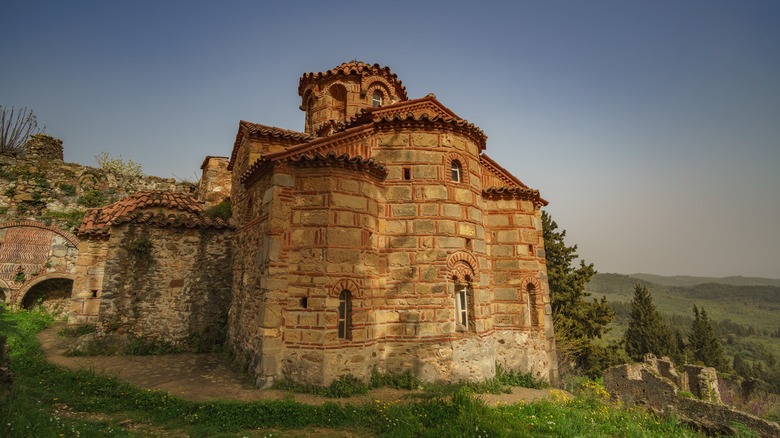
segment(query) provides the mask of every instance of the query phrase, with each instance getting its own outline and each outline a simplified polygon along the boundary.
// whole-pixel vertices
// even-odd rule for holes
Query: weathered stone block
[[[349,208],[363,211],[367,211],[367,199],[361,196],[350,195],[338,193],[332,193],[331,196],[331,203],[334,207],[338,207]]]
[[[438,146],[439,139],[437,134],[412,134],[412,141],[415,146],[432,147]]]
[[[399,205],[392,205],[392,212],[393,216],[398,217],[402,217],[417,216],[417,208],[415,204],[401,204]]]

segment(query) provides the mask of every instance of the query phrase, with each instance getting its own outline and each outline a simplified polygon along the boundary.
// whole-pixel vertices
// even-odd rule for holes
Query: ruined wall
[[[230,171],[227,169],[229,162],[228,157],[221,157],[207,156],[204,161],[201,167],[202,173],[198,186],[198,198],[205,203],[207,208],[220,203],[225,199],[229,197],[231,192],[232,178]]]
[[[187,193],[195,189],[188,183],[178,183],[172,178],[167,179],[151,176],[128,176],[105,171],[101,169],[62,161],[62,141],[43,135],[36,135],[28,143],[26,157],[22,158],[0,155],[0,214],[7,220],[38,220],[48,225],[53,224],[68,232],[78,225],[86,208],[105,205],[140,190],[166,190]]]
[[[232,232],[225,230],[174,228],[124,224],[113,227],[107,243],[108,248],[101,289],[97,289],[100,300],[99,332],[118,331],[162,340],[185,346],[195,337],[212,335],[225,330],[232,280]],[[101,249],[95,248],[94,252],[97,256]]]
[[[692,424],[710,435],[733,435],[737,433],[732,424],[737,423],[747,426],[763,437],[780,437],[780,427],[777,423],[768,421],[723,405],[718,391],[718,374],[713,368],[693,365],[686,365],[683,373],[678,373],[668,358],[657,359],[649,353],[642,364],[627,364],[615,366],[605,371],[604,378],[605,388],[613,398],[628,403],[644,406],[658,412],[671,413]],[[680,396],[678,391],[688,391],[693,394],[694,398]]]

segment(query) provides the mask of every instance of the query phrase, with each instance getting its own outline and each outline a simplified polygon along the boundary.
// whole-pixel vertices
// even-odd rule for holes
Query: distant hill
[[[724,279],[717,279],[700,277],[665,277],[646,274],[637,274],[643,276],[608,274],[596,274],[586,286],[586,291],[598,298],[605,295],[609,302],[622,302],[627,303],[632,300],[635,285],[640,284],[648,288],[659,311],[669,315],[692,316],[692,306],[704,307],[713,320],[730,320],[737,323],[752,326],[758,329],[773,332],[780,328],[780,285],[766,285],[766,281],[779,281],[765,278],[763,285],[737,285],[719,282],[737,279],[747,279],[747,277],[728,277]],[[672,282],[676,278],[682,278],[693,283],[684,286],[664,284],[660,281]],[[650,279],[659,279],[659,283]],[[692,281],[699,278],[700,282]]]
[[[644,280],[655,284],[673,286],[693,286],[701,284],[710,283],[738,286],[776,286],[780,287],[780,279],[775,279],[756,277],[730,276],[726,277],[706,277],[684,276],[664,276],[642,273],[628,275],[628,277]]]
[[[752,366],[760,363],[763,368],[759,377],[768,382],[775,392],[780,393],[780,315],[780,280],[763,278],[735,277],[716,278],[684,276],[666,277],[649,274],[639,274],[627,275],[606,273],[593,276],[585,289],[595,298],[606,297],[617,317],[604,337],[608,342],[621,339],[628,325],[635,286],[639,284],[646,287],[652,295],[654,303],[664,319],[673,329],[679,330],[685,340],[691,327],[694,306],[705,309],[713,324],[713,328],[723,344],[729,362],[737,355]]]

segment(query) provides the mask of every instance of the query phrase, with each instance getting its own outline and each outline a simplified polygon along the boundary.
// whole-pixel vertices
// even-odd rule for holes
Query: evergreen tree
[[[551,305],[554,316],[554,326],[560,355],[573,357],[561,357],[561,363],[571,358],[580,366],[587,366],[588,356],[596,351],[591,340],[600,338],[614,318],[614,313],[603,296],[601,300],[588,300],[590,294],[585,291],[585,285],[596,272],[592,264],[587,264],[581,259],[578,266],[574,263],[579,257],[576,251],[577,245],[567,246],[565,242],[566,230],[558,231],[558,226],[547,213],[542,211],[542,220],[548,281],[551,295]],[[601,357],[590,362],[611,364],[609,358],[603,357],[603,353],[611,350],[602,348],[597,354]]]
[[[648,352],[658,356],[669,356],[673,358],[680,354],[677,347],[678,341],[667,325],[663,321],[652,300],[652,296],[646,287],[637,284],[631,306],[629,324],[624,336],[625,349],[630,358],[636,361],[641,361]]]
[[[715,333],[705,310],[702,307],[701,311],[694,305],[693,309],[694,315],[694,319],[689,340],[690,349],[694,360],[699,363],[724,371],[728,370],[728,364],[722,347]]]
[[[742,377],[747,378],[753,377],[752,368],[748,362],[743,359],[739,354],[735,354],[733,361],[733,369],[736,374]]]

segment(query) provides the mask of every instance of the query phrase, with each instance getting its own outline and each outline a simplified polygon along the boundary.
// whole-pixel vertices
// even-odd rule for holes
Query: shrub
[[[230,219],[232,214],[230,197],[226,199],[219,203],[209,208],[204,211],[204,215],[211,218],[220,218],[226,221]]]
[[[63,327],[59,332],[60,337],[79,337],[96,331],[96,326],[93,324],[84,324],[80,325]]]
[[[138,177],[142,176],[142,165],[131,160],[125,160],[120,157],[115,158],[110,156],[107,152],[104,151],[95,156],[95,158],[99,167],[106,172],[128,177]]]
[[[67,196],[74,196],[76,193],[76,187],[72,185],[66,184],[65,185],[64,183],[59,185],[59,187],[63,194]]]
[[[144,234],[131,241],[127,243],[126,247],[128,251],[132,253],[136,258],[143,261],[147,260],[151,257],[152,249],[152,242],[149,236]]]
[[[108,199],[105,194],[100,191],[93,188],[87,188],[84,192],[77,200],[77,204],[84,206],[88,208],[93,208],[102,206],[108,203]]]
[[[410,370],[407,370],[401,373],[380,373],[376,367],[374,367],[371,372],[369,386],[371,389],[382,387],[392,387],[398,389],[416,389],[421,386],[421,381],[412,374]]]

